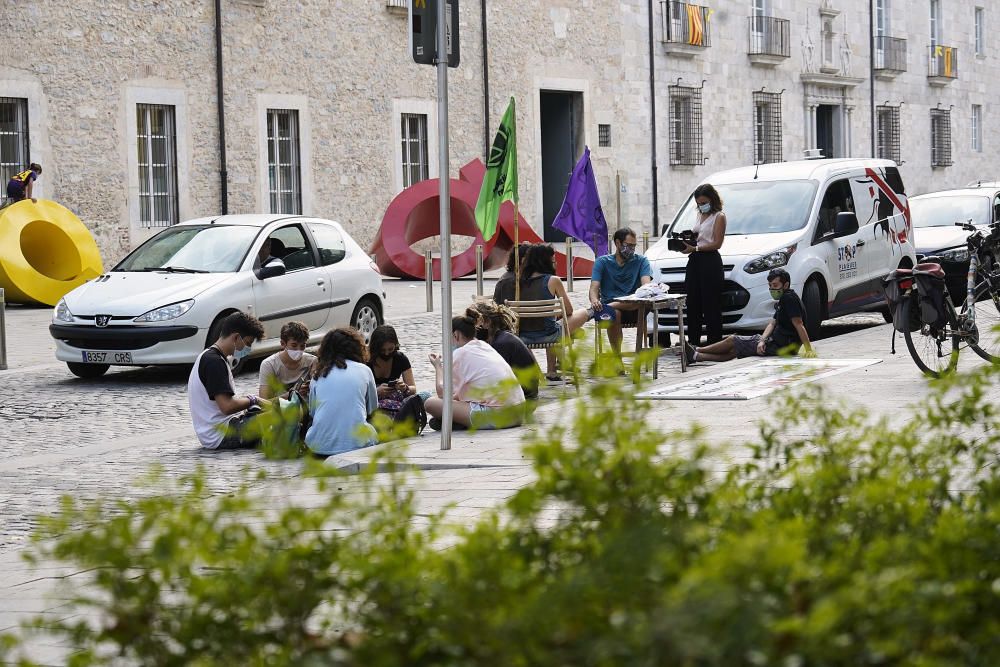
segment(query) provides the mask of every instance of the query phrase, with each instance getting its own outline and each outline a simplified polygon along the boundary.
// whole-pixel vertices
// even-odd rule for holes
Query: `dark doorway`
[[[540,112],[543,212],[543,235],[546,242],[564,241],[566,234],[552,227],[564,199],[570,176],[577,160],[582,153],[583,95],[578,92],[540,91]]]
[[[834,114],[836,107],[832,105],[818,105],[816,113],[816,147],[820,149],[823,157],[828,158],[836,157],[834,147]]]

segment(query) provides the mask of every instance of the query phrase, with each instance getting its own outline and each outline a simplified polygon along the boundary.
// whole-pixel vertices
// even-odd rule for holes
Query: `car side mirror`
[[[839,212],[836,217],[834,227],[834,237],[840,237],[847,236],[858,232],[859,228],[858,220],[855,214],[851,212]]]
[[[256,270],[257,277],[261,280],[271,278],[285,274],[286,270],[284,262],[280,259],[276,258],[272,258],[263,266]]]

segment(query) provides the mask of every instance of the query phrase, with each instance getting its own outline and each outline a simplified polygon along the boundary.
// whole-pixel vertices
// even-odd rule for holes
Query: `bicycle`
[[[902,332],[909,352],[917,366],[928,376],[937,377],[952,372],[957,366],[960,351],[967,346],[982,358],[993,363],[1000,363],[1000,342],[993,330],[1000,322],[1000,273],[994,259],[1000,246],[1000,223],[991,224],[988,234],[970,222],[954,224],[971,233],[966,240],[970,261],[966,284],[967,288],[961,311],[957,312],[945,285],[939,257],[930,256],[912,269],[899,269],[889,274],[883,281],[893,318],[894,329]]]

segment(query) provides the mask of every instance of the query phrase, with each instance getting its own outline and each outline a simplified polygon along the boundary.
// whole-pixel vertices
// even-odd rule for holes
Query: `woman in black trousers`
[[[710,184],[699,185],[693,194],[698,208],[698,220],[693,229],[696,235],[696,245],[686,244],[684,252],[689,255],[685,281],[687,296],[687,336],[691,345],[699,346],[703,323],[707,330],[707,343],[711,344],[722,340],[722,322],[721,295],[724,278],[722,259],[719,251],[723,243],[726,230],[726,217],[722,209],[723,203],[716,189]]]

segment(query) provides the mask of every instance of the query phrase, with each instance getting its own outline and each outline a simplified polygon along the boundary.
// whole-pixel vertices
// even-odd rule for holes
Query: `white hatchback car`
[[[864,159],[819,159],[760,165],[719,172],[705,180],[719,190],[727,217],[727,230],[721,252],[726,276],[722,293],[724,329],[763,329],[773,316],[774,303],[769,293],[766,277],[770,268],[785,267],[804,303],[810,335],[815,335],[821,322],[829,317],[885,307],[881,278],[898,267],[915,265],[915,256],[907,197],[896,163],[886,160]],[[684,293],[687,256],[669,249],[666,232],[647,254],[656,280],[668,283],[673,293]],[[696,205],[690,196],[669,226],[669,233],[690,230],[696,222]],[[677,329],[676,313],[661,311],[660,327]]]
[[[285,321],[298,320],[309,326],[311,343],[318,342],[329,329],[353,325],[367,338],[383,320],[385,296],[380,274],[366,253],[336,222],[303,216],[267,215],[229,215],[188,221],[166,229],[142,244],[110,271],[71,291],[55,306],[50,332],[56,341],[56,355],[77,377],[92,378],[104,374],[111,365],[133,366],[192,363],[200,352],[217,338],[221,319],[235,310],[251,311],[265,326],[265,339],[252,347],[255,357],[279,350],[279,332]]]

